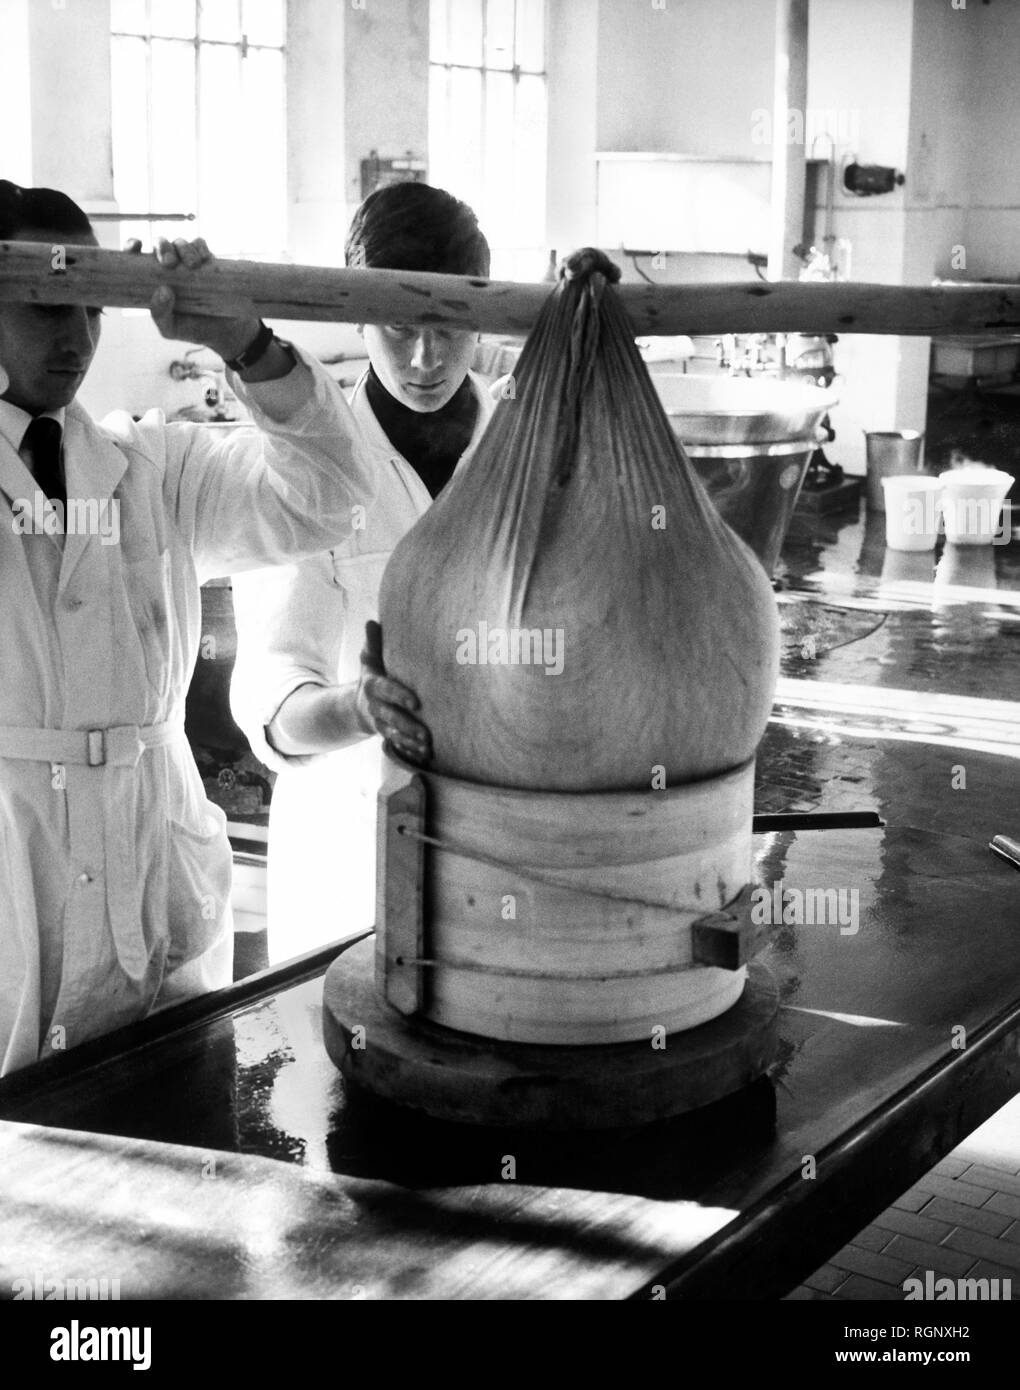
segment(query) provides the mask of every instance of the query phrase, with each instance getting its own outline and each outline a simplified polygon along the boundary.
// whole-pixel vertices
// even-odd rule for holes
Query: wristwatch
[[[231,370],[238,373],[251,368],[264,356],[275,336],[272,329],[261,319],[259,329],[255,337],[246,349],[233,359],[225,360],[225,365]]]

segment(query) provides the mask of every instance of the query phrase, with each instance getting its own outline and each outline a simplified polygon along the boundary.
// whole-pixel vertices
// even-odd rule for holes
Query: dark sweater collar
[[[370,365],[365,388],[370,407],[391,444],[417,472],[434,499],[452,475],[457,463],[471,441],[478,415],[478,403],[470,376],[466,377],[450,401],[434,412],[417,412],[391,396]]]

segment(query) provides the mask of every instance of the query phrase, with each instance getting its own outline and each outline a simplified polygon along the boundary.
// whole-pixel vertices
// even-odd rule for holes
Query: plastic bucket
[[[923,433],[915,430],[895,431],[865,432],[867,465],[867,504],[869,509],[882,512],[886,509],[882,486],[882,478],[920,471],[924,438]]]
[[[1015,481],[1012,475],[996,469],[973,466],[950,470],[940,475],[937,480],[941,489],[941,499],[947,542],[959,545],[1007,544],[1011,535],[1008,514],[1004,526],[1000,520],[1004,499]]]
[[[886,544],[891,549],[899,551],[929,551],[934,549],[939,531],[941,485],[939,480],[928,475],[912,474],[887,476],[880,479],[885,499]]]

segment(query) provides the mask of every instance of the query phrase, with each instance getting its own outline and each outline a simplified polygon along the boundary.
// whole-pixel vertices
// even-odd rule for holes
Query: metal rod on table
[[[1020,871],[1020,842],[1004,835],[997,835],[989,843],[989,848],[997,855]]]
[[[781,813],[754,815],[752,828],[754,833],[788,830],[803,830],[881,828],[887,823],[875,812],[806,812],[802,813]]]
[[[162,213],[154,212],[92,212],[88,214],[90,222],[114,222],[131,221],[162,222],[193,221],[197,220],[197,214],[193,213],[173,212]]]
[[[254,308],[267,318],[313,321],[396,323],[457,326],[487,332],[527,334],[550,292],[550,285],[494,281],[481,278],[384,270],[344,269],[218,259],[198,272],[162,269],[152,257],[89,247],[0,242],[0,301],[91,304],[146,308],[158,284],[172,285],[182,311],[227,316]],[[750,282],[735,284],[672,285],[628,284],[617,287],[638,335],[715,334],[722,332],[783,332],[895,334],[904,335],[1015,333],[1020,330],[1020,285],[891,286],[836,282]]]

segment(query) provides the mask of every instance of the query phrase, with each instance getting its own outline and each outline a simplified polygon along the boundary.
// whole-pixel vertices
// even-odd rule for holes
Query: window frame
[[[443,0],[446,20],[446,35],[444,58],[435,58],[432,39],[432,17],[430,13],[429,59],[430,111],[432,106],[432,86],[438,72],[444,73],[447,85],[444,105],[449,105],[449,74],[457,70],[479,74],[481,92],[479,131],[482,151],[487,147],[489,118],[488,79],[490,74],[509,77],[512,81],[514,120],[516,124],[521,77],[534,78],[542,81],[545,118],[545,143],[548,148],[548,95],[549,9],[548,0],[540,0],[542,42],[541,65],[537,67],[522,64],[519,60],[518,0],[514,0],[513,44],[512,61],[508,67],[491,66],[487,59],[490,0],[475,0],[481,11],[479,62],[468,62],[450,59],[451,48],[449,40],[452,12],[450,4]],[[548,252],[543,241],[526,245],[508,245],[496,239],[495,228],[484,226],[484,208],[476,208],[496,261],[503,254],[519,260],[534,252],[541,263]],[[543,234],[547,218],[546,164],[543,169],[541,204]],[[428,136],[430,176],[433,163],[433,133],[430,127]],[[542,270],[536,265],[536,280]],[[456,187],[448,190],[459,197]]]
[[[143,211],[156,217],[121,219],[127,223],[147,222],[151,236],[153,224],[168,219],[157,215],[172,212],[191,214],[197,228],[202,222],[201,152],[203,139],[202,118],[202,50],[217,48],[234,49],[241,65],[251,49],[279,53],[282,72],[280,96],[280,131],[283,162],[280,170],[282,187],[286,191],[288,184],[287,151],[288,125],[287,77],[288,4],[281,0],[281,39],[277,44],[250,40],[244,30],[243,0],[238,0],[240,35],[238,39],[206,38],[201,34],[202,0],[178,0],[178,4],[191,3],[194,15],[194,33],[192,37],[154,33],[151,0],[144,0],[145,32],[116,27],[111,13],[110,27],[111,77],[114,46],[117,40],[125,39],[145,42],[145,69],[146,175],[147,207],[142,209],[129,208],[129,212]],[[153,40],[162,43],[171,43],[190,47],[194,50],[193,69],[195,112],[195,171],[192,208],[158,208],[154,185],[154,162],[152,150],[153,115]],[[284,244],[278,247],[261,249],[256,253],[267,259],[287,256],[289,239],[285,219]],[[250,255],[252,249],[241,247],[218,247],[220,255]],[[117,197],[117,172],[114,139],[111,153],[114,191]],[[111,122],[115,119],[111,91]],[[243,81],[243,68],[239,66],[239,77]]]

